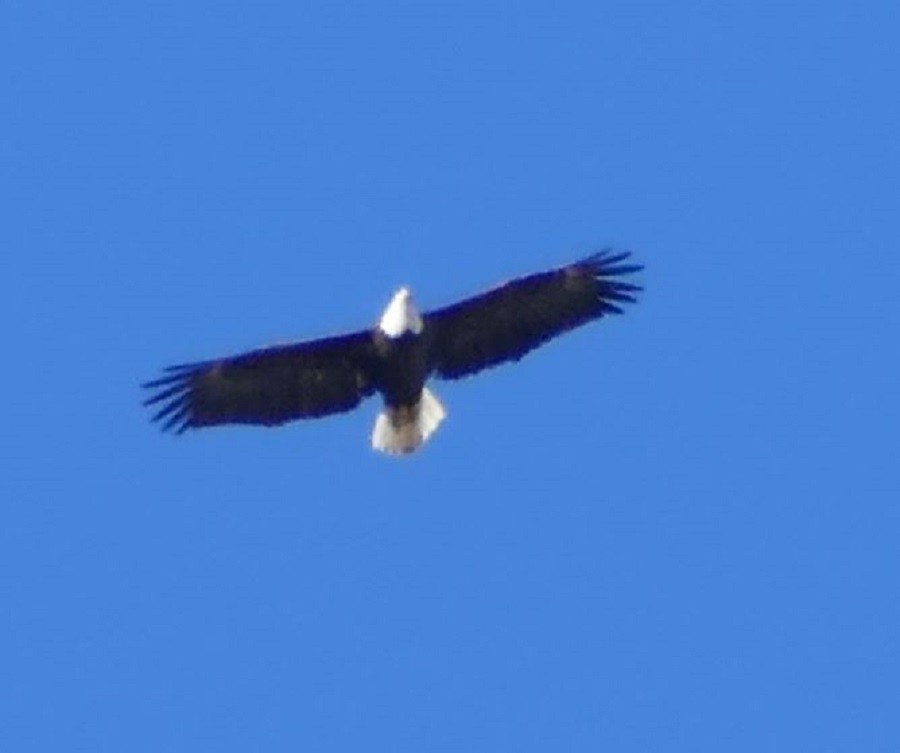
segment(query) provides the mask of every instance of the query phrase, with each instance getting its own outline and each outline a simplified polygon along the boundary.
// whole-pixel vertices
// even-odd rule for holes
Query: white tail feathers
[[[377,417],[372,435],[372,445],[374,449],[390,454],[407,454],[413,452],[424,443],[437,428],[446,416],[445,408],[427,388],[423,388],[420,400],[417,404],[407,407],[386,407]]]

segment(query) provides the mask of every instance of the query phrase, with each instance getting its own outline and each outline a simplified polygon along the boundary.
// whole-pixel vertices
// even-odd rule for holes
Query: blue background
[[[4,413],[0,442],[0,747],[6,751],[596,751],[895,751],[900,749],[898,388],[900,185],[899,23],[894,3],[622,3],[86,2],[7,2],[0,36],[5,110],[0,123],[0,300]],[[606,245],[633,249],[646,266],[644,299],[624,316],[578,331],[518,364],[468,381],[433,385],[450,417],[420,455],[397,462],[368,449],[376,401],[351,414],[273,431],[238,427],[168,438],[148,424],[137,386],[164,365],[368,326],[400,284],[410,284],[424,308],[443,305],[512,277],[565,263]]]

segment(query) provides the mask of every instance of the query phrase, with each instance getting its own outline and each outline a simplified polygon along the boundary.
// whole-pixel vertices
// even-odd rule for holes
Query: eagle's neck
[[[423,320],[408,288],[402,287],[394,295],[382,315],[378,325],[379,329],[387,336],[391,338],[402,337],[405,333],[420,334],[423,328]]]

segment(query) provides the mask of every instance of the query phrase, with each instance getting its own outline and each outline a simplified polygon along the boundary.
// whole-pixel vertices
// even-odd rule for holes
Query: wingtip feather
[[[629,274],[642,270],[644,265],[635,263],[627,264],[620,263],[632,258],[632,251],[624,251],[614,252],[610,249],[604,249],[585,258],[574,266],[584,266],[589,268],[597,275],[603,276],[625,274]]]
[[[141,388],[153,391],[141,404],[146,407],[157,406],[150,419],[151,423],[159,424],[160,431],[181,434],[190,420],[190,407],[188,401],[191,388],[191,379],[199,365],[194,363],[165,367],[163,371],[164,375],[156,379],[140,384]]]
[[[619,278],[640,272],[643,268],[643,264],[625,263],[632,258],[632,251],[614,251],[610,249],[604,249],[586,258],[574,266],[587,268],[598,284],[597,294],[602,314],[623,314],[623,308],[619,304],[631,304],[637,302],[637,293],[643,292],[643,286],[630,282],[623,281]]]
[[[184,393],[188,391],[189,385],[183,382],[179,382],[151,395],[142,402],[143,406],[148,407],[167,399],[175,397],[182,397]]]
[[[187,407],[183,407],[167,419],[160,429],[164,432],[173,431],[177,435],[183,434],[190,420],[188,417],[188,411]]]

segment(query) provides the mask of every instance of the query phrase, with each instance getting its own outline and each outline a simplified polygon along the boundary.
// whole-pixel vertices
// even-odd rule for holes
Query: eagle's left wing
[[[618,278],[639,271],[643,266],[625,263],[631,253],[601,252],[566,267],[517,279],[483,294],[425,314],[425,327],[430,337],[431,364],[440,378],[457,379],[506,361],[515,361],[548,340],[585,323],[611,313],[622,313],[621,303],[635,302],[635,294],[643,288]]]
[[[144,405],[162,404],[152,419],[162,423],[163,430],[175,430],[178,434],[187,429],[228,423],[274,425],[301,418],[312,418],[350,410],[374,392],[374,348],[369,330],[351,334],[254,351],[224,359],[169,367],[165,376],[142,385],[153,392]]]

